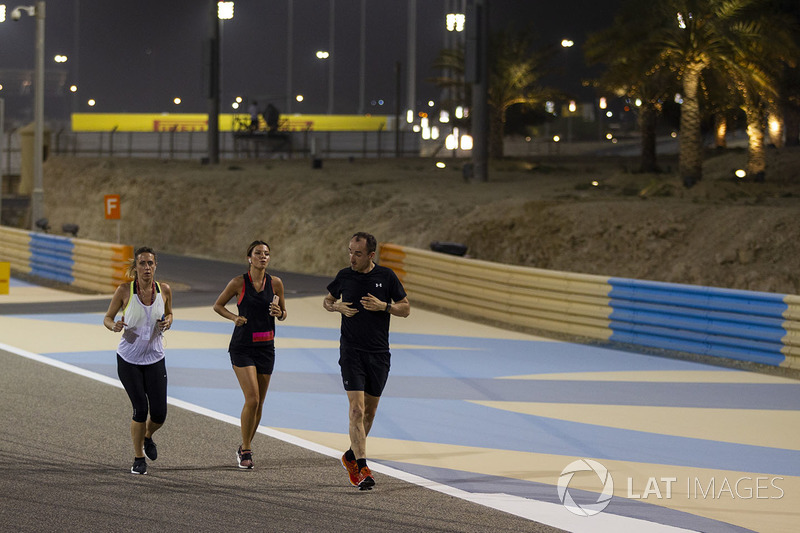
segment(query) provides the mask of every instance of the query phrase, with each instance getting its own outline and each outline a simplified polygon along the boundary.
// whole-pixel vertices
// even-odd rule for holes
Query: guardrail
[[[498,264],[382,242],[379,251],[380,263],[395,271],[413,300],[508,324],[640,346],[651,347],[800,369],[800,296],[707,287],[590,275]]]
[[[68,284],[85,289],[101,292],[113,291],[119,283],[126,281],[126,271],[133,254],[132,246],[105,243],[75,238],[71,238],[4,227],[0,227],[0,260],[10,262],[12,270]]]

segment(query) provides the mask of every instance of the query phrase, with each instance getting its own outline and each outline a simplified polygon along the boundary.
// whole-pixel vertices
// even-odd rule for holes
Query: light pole
[[[488,95],[489,75],[488,62],[488,24],[489,0],[472,0],[468,5],[466,16],[467,28],[465,51],[465,80],[472,84],[472,107],[471,111],[473,144],[472,159],[472,179],[483,182],[488,181],[488,144],[489,140]]]
[[[217,0],[208,0],[207,13],[208,32],[207,39],[207,101],[208,107],[207,150],[208,154],[207,158],[208,164],[219,164],[219,131],[220,77],[219,73],[220,65],[219,51],[220,29],[220,22],[218,14],[219,6]]]
[[[335,33],[335,0],[330,0],[329,7],[330,12],[329,19],[330,28],[329,31],[329,45],[330,55],[335,57],[335,50],[334,45],[335,41],[334,37]],[[332,116],[334,109],[334,70],[333,57],[328,64],[329,70],[328,72],[329,76],[328,82],[329,86],[328,99],[328,114]]]
[[[292,74],[293,52],[293,18],[294,20],[293,0],[288,0],[287,13],[287,40],[286,51],[287,55],[286,62],[287,66],[286,77],[286,114],[291,113],[292,105]]]
[[[407,110],[411,111],[414,116],[416,113],[416,39],[417,17],[417,4],[416,0],[410,0],[408,4],[407,50],[407,57],[406,61],[407,65]]]
[[[328,73],[328,97],[327,114],[329,115],[333,114],[333,78],[332,74],[333,69],[331,56],[331,52],[324,50],[317,50],[315,53],[316,58],[327,63]]]
[[[0,225],[2,225],[2,202],[3,180],[3,161],[4,163],[3,155],[4,133],[4,114],[5,110],[4,105],[4,99],[0,97]]]
[[[572,127],[573,116],[577,108],[575,100],[570,100],[568,107],[569,112],[567,116],[568,126],[567,142],[571,143],[573,138]],[[574,41],[565,37],[560,43],[563,49],[567,51],[575,45]],[[570,55],[566,54],[567,59],[565,62],[569,71],[569,61]]]
[[[43,170],[44,148],[43,144],[44,132],[44,64],[45,14],[45,1],[37,1],[34,6],[17,6],[11,13],[11,18],[16,21],[20,19],[22,11],[36,18],[36,28],[34,82],[34,137],[33,186],[31,198],[31,230],[37,230],[36,221],[43,218],[44,212],[43,199],[44,195],[43,186]]]

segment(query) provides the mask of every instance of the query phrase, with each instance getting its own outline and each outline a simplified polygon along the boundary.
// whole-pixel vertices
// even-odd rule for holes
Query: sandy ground
[[[161,251],[232,261],[243,260],[248,243],[258,237],[272,244],[272,269],[330,276],[346,264],[346,244],[354,231],[371,231],[380,240],[427,249],[432,241],[452,241],[467,244],[470,256],[492,261],[576,272],[785,293],[800,294],[800,277],[797,269],[800,247],[800,149],[769,151],[767,183],[759,184],[733,178],[733,171],[745,165],[746,153],[737,149],[711,155],[705,165],[703,182],[686,191],[674,174],[677,162],[663,156],[659,163],[674,170],[660,174],[636,174],[637,159],[588,156],[545,156],[507,161],[492,166],[489,183],[467,183],[462,176],[463,161],[446,159],[447,169],[435,168],[435,159],[325,160],[322,169],[313,169],[309,159],[223,162],[220,166],[203,166],[199,162],[51,157],[45,164],[46,213],[57,234],[63,223],[78,223],[81,238],[114,242],[117,237],[117,222],[104,220],[103,197],[107,194],[121,194],[120,240],[135,246],[148,245]]]

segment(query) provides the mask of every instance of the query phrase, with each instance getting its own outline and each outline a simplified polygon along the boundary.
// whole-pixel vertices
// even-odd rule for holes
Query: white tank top
[[[129,301],[123,312],[123,318],[126,324],[117,352],[122,359],[130,364],[143,365],[152,364],[164,358],[164,353],[162,339],[162,333],[158,328],[156,323],[164,314],[165,307],[160,285],[156,282],[156,293],[154,302],[149,306],[142,303],[133,288],[135,282],[131,282]]]

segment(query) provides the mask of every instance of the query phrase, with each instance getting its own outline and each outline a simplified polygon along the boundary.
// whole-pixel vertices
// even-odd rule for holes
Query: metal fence
[[[243,135],[230,132],[219,132],[220,159],[315,157],[324,158],[350,158],[417,157],[420,153],[420,134],[409,132],[379,131],[329,132],[301,131],[297,132],[282,132],[272,135],[263,134]],[[203,131],[125,132],[114,131],[98,132],[77,132],[62,130],[51,133],[47,153],[64,156],[85,157],[117,157],[173,159],[201,159],[207,157],[208,145],[208,133]],[[2,139],[3,167],[0,171],[6,175],[18,175],[21,161],[21,146],[20,137],[16,130],[5,133]]]

